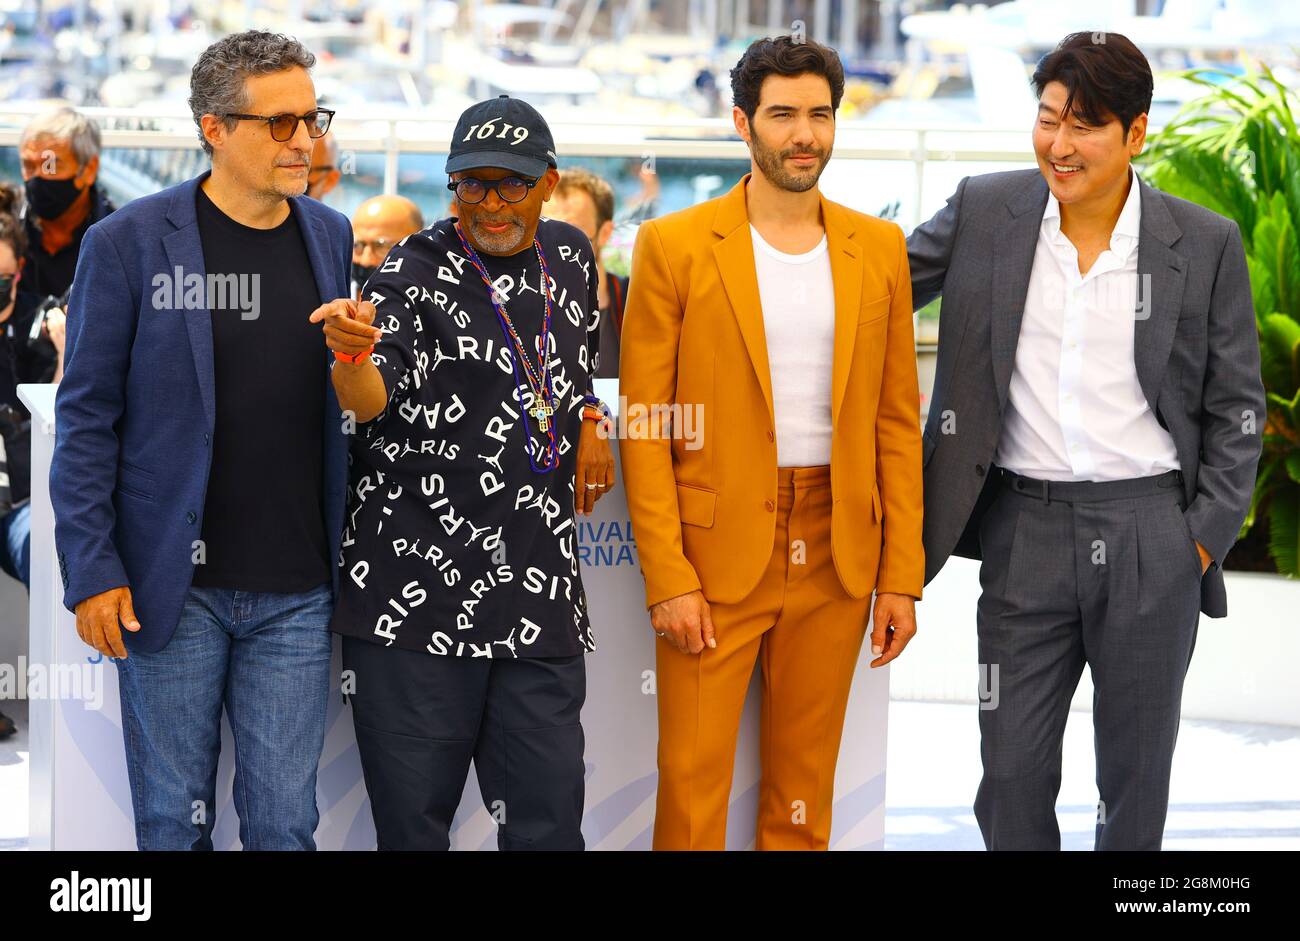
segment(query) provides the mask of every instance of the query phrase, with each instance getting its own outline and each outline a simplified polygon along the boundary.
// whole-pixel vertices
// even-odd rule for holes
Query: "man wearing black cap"
[[[581,849],[584,770],[580,712],[585,696],[584,652],[595,649],[575,549],[574,511],[587,514],[614,482],[609,444],[597,431],[603,408],[591,392],[598,344],[598,281],[589,240],[575,227],[540,215],[558,180],[552,136],[542,116],[523,101],[502,96],[472,106],[458,119],[447,163],[455,215],[398,242],[366,284],[365,300],[338,299],[314,312],[336,357],[332,378],[343,410],[356,418],[347,519],[340,559],[342,589],[331,628],[342,635],[343,667],[380,849],[445,849],[471,759],[502,849]]]

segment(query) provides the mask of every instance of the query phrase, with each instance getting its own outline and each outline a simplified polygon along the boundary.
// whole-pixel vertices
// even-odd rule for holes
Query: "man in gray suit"
[[[997,697],[980,714],[983,775],[974,806],[988,849],[1060,849],[1060,834],[1054,810],[1061,774],[1061,744],[1070,702],[1085,663],[1092,669],[1099,806],[1097,849],[1160,849],[1182,690],[1200,617],[1227,614],[1221,565],[1247,512],[1259,457],[1265,406],[1256,327],[1241,237],[1233,221],[1150,188],[1129,166],[1144,144],[1153,77],[1142,53],[1122,35],[1074,33],[1040,61],[1032,80],[1040,102],[1033,137],[1038,169],[966,178],[944,208],[908,238],[915,307],[943,296],[936,380],[924,436],[926,583],[952,554],[982,559],[977,620],[980,662]]]

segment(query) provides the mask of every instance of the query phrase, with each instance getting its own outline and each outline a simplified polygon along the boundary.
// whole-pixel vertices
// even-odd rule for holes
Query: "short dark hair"
[[[832,109],[838,110],[844,88],[844,72],[839,56],[833,49],[813,41],[802,39],[798,41],[787,35],[757,40],[750,45],[730,73],[734,104],[742,109],[752,122],[759,103],[762,83],[771,73],[791,77],[809,73],[823,76],[830,86]]]
[[[1060,81],[1069,91],[1064,109],[1092,126],[1104,124],[1113,116],[1120,121],[1126,135],[1135,117],[1149,112],[1153,90],[1153,77],[1147,58],[1126,36],[1111,32],[1076,32],[1065,37],[1056,48],[1039,61],[1031,79],[1036,96],[1040,98],[1045,87],[1053,81]]]

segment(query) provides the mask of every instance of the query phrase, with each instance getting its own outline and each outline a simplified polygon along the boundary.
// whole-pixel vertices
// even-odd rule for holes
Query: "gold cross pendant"
[[[544,403],[537,403],[529,411],[537,423],[539,430],[543,432],[548,431],[549,425],[549,417],[554,411],[553,407]]]

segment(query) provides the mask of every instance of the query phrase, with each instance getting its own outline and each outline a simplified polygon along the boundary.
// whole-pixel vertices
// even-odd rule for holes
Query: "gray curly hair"
[[[315,55],[295,39],[281,34],[257,30],[250,30],[229,35],[207,47],[192,68],[189,103],[203,149],[211,156],[213,149],[203,134],[200,120],[204,114],[222,114],[247,111],[249,105],[245,80],[248,76],[270,74],[298,66],[311,70],[316,61]],[[224,121],[227,130],[233,130],[237,122],[227,117]]]

